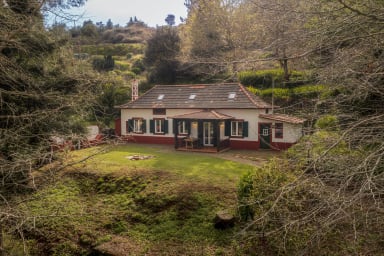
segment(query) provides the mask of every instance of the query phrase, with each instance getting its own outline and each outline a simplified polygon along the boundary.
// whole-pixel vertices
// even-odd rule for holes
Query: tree
[[[175,25],[175,15],[171,14],[168,14],[165,20],[168,25],[171,26]]]
[[[179,53],[180,49],[180,39],[177,32],[176,28],[170,27],[158,27],[153,37],[148,40],[147,44],[147,48],[145,54],[144,62],[149,68],[149,81],[152,83],[174,83],[177,78],[177,72],[178,64],[177,57]]]
[[[384,169],[384,146],[383,125],[384,109],[382,103],[384,99],[383,24],[383,9],[384,5],[382,1],[368,1],[364,2],[344,0],[335,1],[313,1],[304,8],[302,14],[307,15],[305,23],[291,21],[293,26],[305,31],[306,45],[301,50],[296,48],[294,40],[285,40],[287,49],[295,49],[297,56],[308,59],[315,71],[319,82],[330,84],[332,89],[317,105],[318,120],[311,135],[303,138],[289,153],[289,163],[265,167],[269,172],[284,175],[284,179],[272,178],[275,183],[255,179],[255,187],[253,204],[256,208],[256,219],[247,224],[245,230],[251,230],[254,241],[271,253],[299,255],[360,254],[381,254],[382,246],[375,235],[382,236]],[[284,11],[294,13],[300,9],[287,9]],[[294,178],[286,174],[291,167]]]
[[[92,38],[96,38],[98,35],[98,30],[96,26],[91,20],[87,20],[89,21],[84,21],[81,30],[81,34],[87,37]]]
[[[107,23],[106,24],[106,29],[112,29],[113,27],[113,21],[112,23],[111,19],[108,19]]]
[[[7,1],[8,6],[0,6],[0,69],[0,175],[1,179],[0,194],[1,199],[0,204],[1,211],[0,234],[7,233],[21,232],[19,223],[23,223],[23,212],[15,213],[9,200],[16,194],[33,190],[32,171],[39,168],[53,159],[52,144],[52,138],[57,137],[68,139],[81,134],[84,130],[81,124],[83,112],[92,101],[93,97],[90,92],[96,85],[91,77],[81,72],[73,65],[74,61],[71,49],[66,38],[50,32],[45,29],[40,9],[42,2],[34,1],[17,1],[20,5],[13,5],[17,2]]]
[[[107,55],[102,58],[97,58],[99,57],[94,58],[92,64],[94,69],[100,72],[101,71],[109,71],[113,70],[115,65],[113,57],[111,55]]]

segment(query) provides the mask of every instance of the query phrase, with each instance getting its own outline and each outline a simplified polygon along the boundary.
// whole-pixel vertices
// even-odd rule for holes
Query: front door
[[[259,125],[260,129],[259,129],[260,147],[262,149],[270,149],[271,147],[271,124],[261,124]]]
[[[204,146],[213,146],[213,132],[214,134],[213,126],[212,122],[204,122],[203,125],[203,142]]]

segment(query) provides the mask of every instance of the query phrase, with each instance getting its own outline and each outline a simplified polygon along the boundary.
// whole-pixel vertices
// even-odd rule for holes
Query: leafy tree
[[[144,62],[147,67],[149,67],[149,81],[152,83],[174,83],[177,78],[177,71],[178,65],[177,56],[180,50],[180,39],[176,29],[172,27],[158,27],[153,37],[148,40],[147,44],[147,48],[145,54]]]
[[[69,139],[77,134],[80,136],[83,131],[82,120],[83,112],[92,101],[93,97],[90,91],[96,86],[91,77],[73,66],[74,61],[66,36],[60,36],[54,31],[50,32],[45,29],[40,9],[37,1],[7,1],[8,5],[0,5],[0,120],[0,177],[1,181],[0,192],[1,197],[0,206],[1,212],[0,229],[0,246],[1,244],[1,234],[8,232],[22,232],[21,225],[24,214],[20,212],[16,214],[13,210],[10,200],[14,194],[32,190],[34,186],[32,172],[53,159],[53,152],[51,151],[52,141],[54,137]]]
[[[84,21],[81,30],[82,35],[86,36],[87,37],[94,38],[98,36],[98,31],[97,27],[93,23],[91,20],[87,20],[89,21]]]
[[[175,15],[171,14],[168,14],[168,15],[165,20],[168,25],[171,26],[175,25]]]
[[[113,80],[109,81],[101,87],[101,94],[97,97],[95,106],[93,107],[95,120],[100,121],[106,126],[109,127],[114,120],[120,116],[120,110],[116,109],[115,106],[125,103],[129,100],[130,96],[129,91],[127,87],[123,87],[121,83],[117,80]]]
[[[107,55],[102,58],[94,58],[92,64],[94,69],[98,71],[109,71],[113,70],[115,65],[113,57],[111,55]]]
[[[113,27],[113,21],[112,23],[111,19],[108,19],[107,23],[106,24],[106,29],[112,29]]]

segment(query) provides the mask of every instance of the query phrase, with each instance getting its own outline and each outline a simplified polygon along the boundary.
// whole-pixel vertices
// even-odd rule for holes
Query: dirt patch
[[[283,156],[283,152],[281,151],[261,150],[257,151],[251,150],[229,150],[231,151],[221,152],[223,153],[214,154],[213,156],[233,161],[251,165],[256,166],[261,166],[266,163],[269,159],[276,158],[282,158]]]
[[[93,254],[91,255],[105,255],[122,256],[126,256],[128,252],[129,254],[130,255],[143,255],[143,250],[146,247],[141,244],[137,243],[131,239],[124,237],[118,236],[114,236],[111,240],[111,241],[104,243],[98,246],[93,249]]]

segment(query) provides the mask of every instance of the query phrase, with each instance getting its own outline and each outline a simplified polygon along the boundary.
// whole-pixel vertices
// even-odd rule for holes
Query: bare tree
[[[332,92],[319,103],[319,107],[336,118],[337,122],[327,126],[317,125],[311,136],[305,137],[289,154],[289,163],[273,166],[275,172],[285,177],[263,186],[255,182],[255,191],[253,204],[257,217],[244,228],[261,245],[269,251],[299,255],[347,254],[378,255],[383,249],[378,238],[382,236],[384,169],[384,139],[382,131],[384,126],[384,108],[382,104],[384,97],[384,69],[383,10],[384,6],[382,1],[360,1],[340,0],[336,1],[312,1],[305,12],[312,17],[304,24],[309,35],[307,45],[299,55],[307,57],[316,69],[319,81],[331,85]],[[285,176],[288,169],[294,172],[295,176]]]

